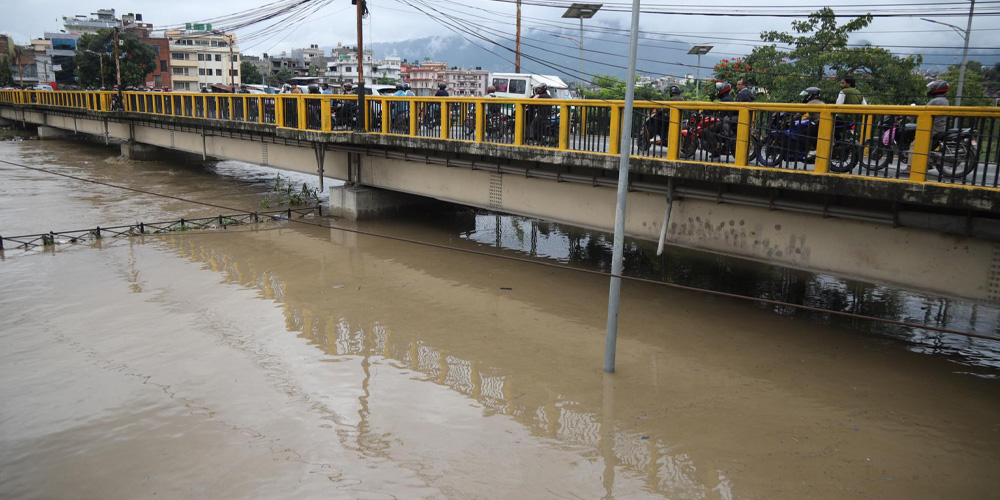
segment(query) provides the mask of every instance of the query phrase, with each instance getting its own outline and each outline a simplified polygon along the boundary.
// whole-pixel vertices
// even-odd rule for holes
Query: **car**
[[[45,91],[52,91],[54,90],[52,86],[48,84],[39,84],[37,85],[33,86],[32,85],[31,90]]]

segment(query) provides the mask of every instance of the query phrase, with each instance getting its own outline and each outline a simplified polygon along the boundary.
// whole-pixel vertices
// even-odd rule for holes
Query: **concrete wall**
[[[888,225],[689,199],[676,200],[668,227],[668,244],[749,258],[793,267],[892,284],[975,300],[1000,302],[1000,246],[985,240],[910,228],[894,228]],[[612,231],[616,197],[615,189],[513,175],[362,155],[360,182],[364,185],[605,231]],[[313,147],[281,144],[207,135],[190,131],[175,131],[138,125],[133,127],[136,142],[307,173],[317,173],[316,157]],[[666,203],[664,195],[634,192],[628,195],[627,235],[655,241],[658,237]],[[43,114],[26,111],[25,121],[82,132],[129,140],[129,125]],[[348,153],[327,151],[324,166],[325,176],[348,181]],[[0,107],[1,117],[21,120],[19,111]]]

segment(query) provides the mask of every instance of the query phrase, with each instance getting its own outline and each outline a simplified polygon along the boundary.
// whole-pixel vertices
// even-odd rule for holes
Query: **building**
[[[46,32],[43,37],[50,43],[46,51],[52,66],[53,78],[61,88],[76,84],[76,66],[75,57],[78,39],[80,35],[72,33],[58,32]]]
[[[70,33],[83,34],[91,34],[96,33],[101,29],[108,29],[122,26],[121,22],[116,16],[114,9],[101,9],[96,12],[91,14],[89,18],[85,15],[77,15],[73,17],[63,17],[65,30]],[[138,19],[141,21],[141,14]]]
[[[444,73],[447,68],[446,63],[440,62],[424,62],[417,66],[411,66],[409,72],[409,83],[412,89],[417,96],[433,96],[438,89],[438,83],[446,81]]]
[[[488,82],[489,72],[480,68],[470,69],[456,68],[447,69],[444,73],[444,80],[447,85],[450,95],[455,96],[484,96]]]
[[[337,45],[332,51],[332,60],[328,62],[325,75],[328,83],[337,85],[345,82],[358,83],[358,68],[357,49],[353,47]],[[379,80],[399,82],[401,78],[400,72],[401,68],[401,58],[394,56],[390,56],[383,59],[374,59],[371,51],[366,49],[362,65],[362,70],[366,84],[377,84]]]
[[[210,26],[193,25],[194,29],[176,30],[169,30],[164,33],[168,43],[170,75],[173,89],[180,91],[198,91],[203,88],[210,88],[214,85],[240,85],[240,55],[235,33],[222,33],[210,30]]]

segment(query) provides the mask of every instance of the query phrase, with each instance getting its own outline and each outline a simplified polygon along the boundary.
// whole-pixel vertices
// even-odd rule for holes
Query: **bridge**
[[[996,108],[808,105],[763,103],[639,102],[634,111],[626,233],[632,237],[921,290],[985,302],[1000,303],[1000,112]],[[119,106],[112,92],[0,91],[0,120],[38,126],[42,139],[84,134],[122,141],[123,153],[137,159],[152,157],[162,148],[304,172],[348,183],[330,190],[332,210],[343,217],[369,217],[406,208],[430,198],[606,231],[612,231],[624,108],[621,101],[504,99],[367,96],[363,113],[355,109],[356,96],[286,94],[282,95],[128,92]],[[931,136],[935,118],[947,120],[949,127],[975,129],[959,147],[944,147]],[[809,125],[792,117],[811,114],[812,138],[794,127]],[[729,116],[733,127],[711,126],[721,116]]]

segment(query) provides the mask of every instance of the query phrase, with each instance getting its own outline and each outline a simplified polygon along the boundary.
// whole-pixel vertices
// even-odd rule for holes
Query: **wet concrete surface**
[[[685,498],[991,498],[1000,484],[994,473],[1000,463],[1000,350],[990,342],[760,305],[626,281],[623,290],[616,375],[602,374],[607,278],[285,222],[210,231],[193,231],[3,252],[0,275],[0,498]],[[674,249],[657,258],[646,243],[628,243],[627,274],[996,335],[998,311],[979,305]],[[0,158],[133,187],[258,211],[275,172],[236,163],[131,162],[114,159],[116,151],[77,142],[0,143]],[[216,210],[0,165],[0,236],[217,214]],[[593,269],[609,268],[608,235],[513,217],[457,209],[357,224],[320,218],[311,222]]]

